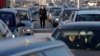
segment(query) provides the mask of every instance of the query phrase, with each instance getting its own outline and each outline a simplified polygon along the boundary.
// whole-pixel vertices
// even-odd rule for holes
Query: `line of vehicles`
[[[100,15],[99,17],[100,13],[100,9],[80,9],[82,10],[78,9],[72,9],[74,10],[69,10],[66,14],[68,15],[66,16],[71,15],[68,17],[66,17],[66,20],[62,20],[64,19],[63,16],[61,20],[59,19],[60,21],[57,22],[59,23],[58,26],[52,34],[51,37],[55,38],[57,40],[61,40],[66,43],[66,46],[67,44],[69,48],[76,49],[89,49],[87,48],[92,49],[100,49],[100,44],[99,31],[100,33],[99,29],[100,31],[99,25],[100,27],[100,21],[99,23],[100,19]],[[69,11],[70,13],[70,14],[68,13]]]
[[[32,11],[33,12],[31,9],[27,8],[2,8],[4,9],[0,9],[0,20],[2,20],[7,26],[10,31],[14,36],[14,37],[28,35],[33,35],[34,33],[34,21],[36,21],[36,19],[34,19],[33,15]],[[5,32],[6,31],[7,32],[6,28],[1,29]],[[7,33],[3,33],[1,34],[5,34]],[[4,25],[4,27],[5,27],[5,26]]]
[[[99,18],[100,11],[99,9],[95,9],[93,10],[89,9],[85,9],[81,10],[76,8],[65,8],[57,7],[53,7],[51,8],[47,8],[47,20],[54,26],[52,27],[56,27],[55,31],[52,33],[51,37],[40,38],[36,38],[33,36],[24,36],[27,35],[33,35],[34,33],[34,21],[36,21],[36,20],[33,16],[37,14],[38,14],[38,10],[35,11],[31,9],[27,8],[6,8],[0,9],[0,35],[3,39],[3,37],[9,38],[6,40],[1,40],[0,43],[0,56],[33,56],[74,56],[74,55],[69,49],[69,48],[74,49],[100,49],[100,40],[99,36],[100,32],[100,16]],[[8,39],[10,38],[15,38],[13,39]],[[17,38],[14,37],[18,36],[17,37]],[[23,36],[25,37],[20,37]]]
[[[37,12],[31,13],[34,12],[27,8],[2,8],[4,9],[0,9],[0,49],[1,47],[0,52],[0,56],[74,56],[74,55],[65,44],[61,41],[57,41],[53,38],[49,37],[43,37],[45,38],[37,37],[37,38],[33,36],[34,32],[34,21],[35,21],[37,20],[33,18],[35,17],[31,17],[35,15],[36,17]],[[27,35],[29,36],[26,36]]]

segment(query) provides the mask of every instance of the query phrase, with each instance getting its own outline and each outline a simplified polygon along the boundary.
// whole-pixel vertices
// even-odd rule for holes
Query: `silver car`
[[[19,38],[8,40],[0,41],[0,49],[1,47],[0,52],[0,56],[74,56],[67,46],[62,42],[60,41],[55,41],[49,40],[45,38],[36,38],[28,37],[28,36],[23,38]]]
[[[11,38],[15,38],[15,35],[11,32],[6,24],[1,20],[0,21],[0,39]]]

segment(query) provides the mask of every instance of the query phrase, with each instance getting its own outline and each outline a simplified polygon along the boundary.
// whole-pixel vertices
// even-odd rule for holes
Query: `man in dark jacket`
[[[46,10],[44,6],[41,6],[41,7],[39,11],[40,21],[41,28],[45,28],[45,19],[47,18],[46,14]]]

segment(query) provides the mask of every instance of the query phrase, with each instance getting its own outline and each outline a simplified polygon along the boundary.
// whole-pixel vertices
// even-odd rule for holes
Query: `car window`
[[[29,20],[29,15],[27,11],[21,11],[19,10],[17,11],[20,19],[23,20]]]
[[[83,38],[86,39],[85,41],[87,42],[87,38],[89,38],[89,37],[92,38],[92,37],[97,37],[93,35],[97,35],[98,36],[98,34],[97,31],[94,31],[94,30],[93,31],[92,30],[91,31],[87,31],[87,30],[58,30],[58,32],[56,32],[51,36],[54,37],[54,38],[59,40],[69,41],[70,40],[70,41],[74,41],[76,37],[77,39],[80,39]],[[60,32],[58,33],[58,32]],[[70,39],[68,40],[68,39]],[[60,33],[60,34],[59,34]]]
[[[0,12],[0,19],[4,21],[8,26],[13,27],[11,26],[16,26],[15,19],[16,21],[14,14],[12,13]]]
[[[72,13],[70,17],[70,20],[73,20],[75,15],[75,13]]]
[[[64,10],[63,13],[63,17],[66,13],[69,17],[71,15],[72,11],[70,10]]]
[[[97,14],[80,14],[82,15],[77,15],[76,20],[77,21],[100,21],[100,15],[99,14],[95,15]]]

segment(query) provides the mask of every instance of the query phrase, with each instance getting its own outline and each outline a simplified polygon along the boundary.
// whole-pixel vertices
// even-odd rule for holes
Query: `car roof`
[[[10,38],[8,39],[6,38],[6,39],[0,39],[0,48],[2,48],[2,50],[9,49],[9,48],[12,48],[17,46],[26,45],[26,44],[30,44],[30,43],[41,43],[41,42],[49,42],[49,41],[54,41],[54,39],[50,37],[43,37],[41,38],[41,37],[34,37],[34,36],[22,36],[22,37],[17,37],[13,39],[10,39]],[[8,46],[7,48],[6,46]],[[5,46],[6,48],[4,48]],[[0,49],[1,52],[1,49]],[[9,45],[8,45],[9,44]],[[3,49],[4,48],[4,49]]]
[[[47,42],[35,44],[32,44],[20,46],[14,48],[8,49],[10,50],[5,50],[1,52],[0,51],[0,55],[4,56],[8,55],[12,55],[13,56],[13,55],[18,56],[27,54],[32,53],[33,53],[47,49],[54,48],[62,46],[66,46],[65,45],[63,42],[59,41],[50,41],[52,42]],[[68,52],[69,52],[69,51],[68,50]],[[5,55],[5,53],[6,53],[6,54]]]
[[[70,10],[75,11],[73,10],[77,11],[81,9],[76,8],[65,8],[62,10]]]
[[[83,29],[81,28],[86,28],[89,29],[87,28],[91,29],[95,29],[93,28],[98,29],[100,28],[100,22],[90,21],[92,22],[87,21],[89,22],[72,22],[60,25],[58,28],[74,28],[72,29],[76,28],[79,29],[79,28]]]
[[[29,8],[12,8],[10,9],[20,10],[29,11]]]
[[[78,16],[80,14],[100,14],[100,10],[79,10],[81,11],[77,11]]]
[[[6,12],[17,13],[17,11],[15,10],[13,10],[9,8],[2,8],[4,9],[0,9],[0,12]]]

